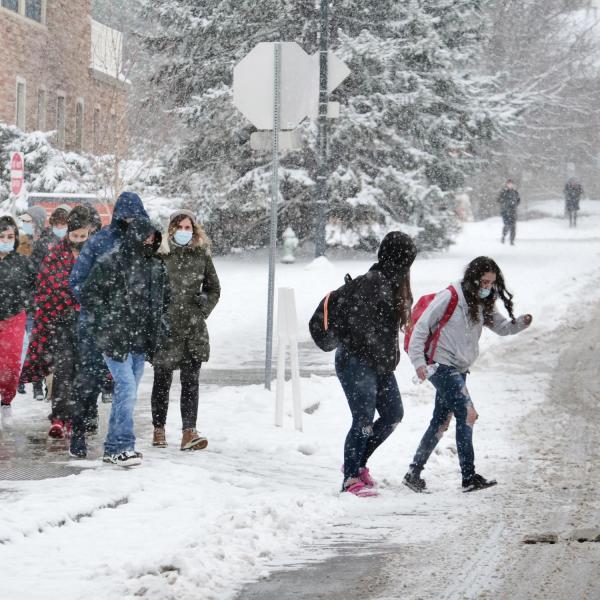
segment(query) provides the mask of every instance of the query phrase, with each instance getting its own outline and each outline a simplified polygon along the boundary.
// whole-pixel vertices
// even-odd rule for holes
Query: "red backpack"
[[[447,289],[451,292],[451,298],[444,314],[440,320],[434,332],[430,333],[426,341],[424,350],[429,364],[433,363],[433,359],[441,333],[441,331],[450,319],[458,303],[458,294],[454,286],[450,285]],[[407,324],[404,337],[404,350],[408,353],[409,344],[415,325],[437,294],[436,293],[421,296],[412,309],[410,324]]]

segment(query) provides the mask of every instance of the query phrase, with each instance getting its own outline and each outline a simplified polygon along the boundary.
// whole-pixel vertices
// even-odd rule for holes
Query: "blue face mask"
[[[8,254],[14,250],[14,242],[0,242],[0,253]]]
[[[67,232],[66,228],[59,228],[53,227],[52,230],[53,234],[60,239],[64,238]]]
[[[177,230],[174,235],[174,240],[177,244],[181,246],[185,246],[189,244],[192,239],[193,235],[192,231]]]
[[[478,293],[478,295],[480,299],[484,299],[488,297],[491,293],[492,292],[491,288],[479,288]]]
[[[24,235],[32,236],[34,231],[33,226],[33,224],[29,222],[21,222],[21,224],[20,228]]]

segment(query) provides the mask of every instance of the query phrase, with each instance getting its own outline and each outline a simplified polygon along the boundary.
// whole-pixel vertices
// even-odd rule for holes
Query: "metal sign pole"
[[[277,233],[277,205],[279,194],[279,137],[281,126],[281,60],[282,46],[279,42],[274,44],[274,66],[273,119],[272,160],[273,170],[272,175],[270,223],[270,242],[269,265],[268,298],[266,349],[265,376],[265,388],[271,390],[272,369],[274,294],[276,249]]]
[[[326,248],[327,189],[327,161],[328,125],[327,121],[329,96],[328,91],[328,0],[321,0],[320,15],[319,83],[319,108],[318,112],[317,159],[316,193],[317,197],[316,204],[317,210],[315,228],[315,257],[325,256]]]

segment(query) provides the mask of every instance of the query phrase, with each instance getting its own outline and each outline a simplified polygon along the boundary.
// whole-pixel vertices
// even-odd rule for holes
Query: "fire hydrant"
[[[296,235],[289,225],[284,232],[282,236],[283,240],[283,255],[281,259],[282,263],[290,264],[295,262],[295,258],[294,253],[300,243]]]

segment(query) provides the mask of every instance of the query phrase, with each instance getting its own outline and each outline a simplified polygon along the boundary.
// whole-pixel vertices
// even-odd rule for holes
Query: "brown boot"
[[[164,427],[155,427],[154,430],[152,445],[156,447],[164,448],[168,445],[166,440]]]
[[[183,432],[181,444],[181,450],[198,450],[206,448],[208,443],[207,439],[199,434],[193,427],[188,429],[184,429]]]

